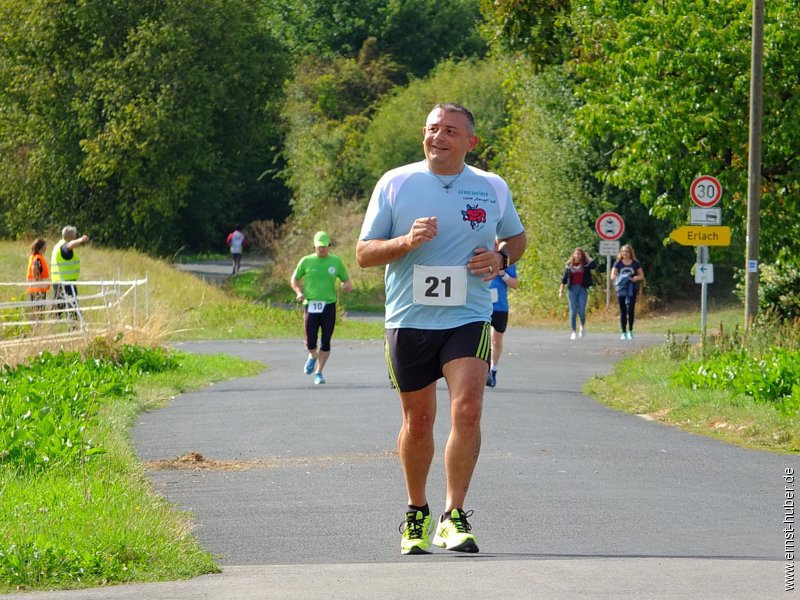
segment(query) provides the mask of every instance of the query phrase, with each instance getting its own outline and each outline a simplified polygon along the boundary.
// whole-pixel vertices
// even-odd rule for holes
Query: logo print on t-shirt
[[[475,230],[479,229],[481,225],[486,223],[486,211],[477,204],[474,207],[467,204],[466,209],[461,211],[463,218],[463,220],[469,222],[471,229]]]

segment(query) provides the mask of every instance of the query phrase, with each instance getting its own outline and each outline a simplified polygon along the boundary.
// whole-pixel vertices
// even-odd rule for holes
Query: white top
[[[232,254],[242,254],[243,244],[245,239],[245,235],[241,231],[237,230],[230,234],[230,250]]]

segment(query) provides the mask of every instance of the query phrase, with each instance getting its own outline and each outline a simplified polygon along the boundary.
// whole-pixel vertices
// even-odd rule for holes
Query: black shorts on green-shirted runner
[[[466,512],[462,509],[455,508],[451,510],[449,514],[443,514],[437,525],[436,532],[432,542],[435,546],[444,548],[448,550],[461,552],[474,553],[479,552],[475,537],[471,532],[471,526],[466,519],[473,514],[473,511]]]
[[[429,536],[431,527],[431,518],[430,514],[426,515],[420,510],[409,510],[406,514],[405,520],[400,525],[399,530],[402,534],[401,541],[401,554],[407,555],[412,554],[430,554],[430,540]]]

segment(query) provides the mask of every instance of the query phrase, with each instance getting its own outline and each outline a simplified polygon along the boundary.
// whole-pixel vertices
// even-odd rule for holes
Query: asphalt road
[[[486,390],[482,452],[466,504],[481,550],[476,556],[437,551],[429,557],[400,556],[398,527],[405,508],[404,483],[394,448],[400,417],[396,393],[388,385],[381,341],[335,340],[324,386],[317,386],[301,371],[306,355],[300,340],[181,343],[182,350],[201,353],[226,353],[264,362],[269,368],[256,377],[220,383],[177,398],[170,406],[141,416],[131,435],[155,488],[183,510],[192,511],[198,539],[217,559],[224,572],[183,582],[124,586],[78,591],[24,594],[25,599],[131,599],[264,598],[289,599],[462,597],[467,598],[694,598],[756,599],[797,597],[784,589],[784,468],[800,469],[799,457],[745,450],[606,408],[579,391],[588,377],[609,372],[615,360],[639,345],[659,342],[661,337],[642,334],[631,343],[603,333],[572,343],[565,333],[510,328],[496,388]],[[440,386],[437,451],[430,478],[429,499],[434,513],[442,510],[444,495],[442,452],[449,422],[445,388]],[[165,469],[157,465],[189,453],[202,456],[213,468]]]

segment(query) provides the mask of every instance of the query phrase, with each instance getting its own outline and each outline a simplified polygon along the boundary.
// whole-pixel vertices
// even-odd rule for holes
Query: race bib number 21
[[[467,290],[467,274],[465,266],[441,267],[418,265],[414,265],[413,286],[413,298],[415,304],[420,304],[438,306],[459,306],[466,304]]]

